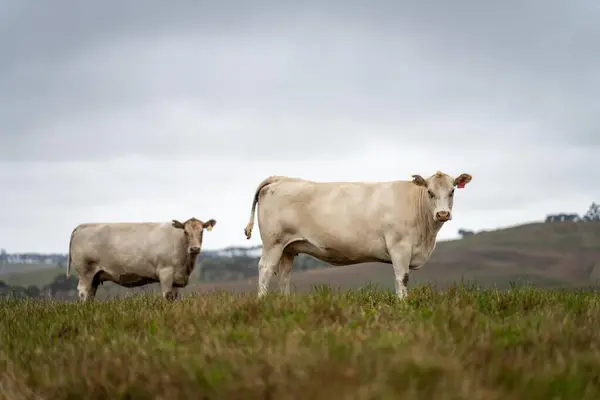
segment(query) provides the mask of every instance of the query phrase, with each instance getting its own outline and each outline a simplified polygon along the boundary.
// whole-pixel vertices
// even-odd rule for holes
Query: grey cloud
[[[178,162],[176,167],[166,168],[164,163],[151,164],[144,158],[135,156],[107,162],[51,163],[1,163],[2,169],[0,173],[0,186],[11,188],[2,194],[2,201],[30,209],[42,203],[44,207],[72,207],[72,205],[93,206],[114,206],[125,200],[140,200],[156,198],[166,199],[179,196],[187,187],[190,191],[201,186],[203,180],[200,174],[201,162]],[[225,171],[211,171],[211,178],[217,182]],[[34,196],[26,194],[36,188],[49,188]],[[183,187],[182,182],[189,182]],[[86,186],[86,190],[80,189]]]
[[[593,167],[598,156],[598,149],[586,147],[552,148],[541,146],[537,148],[516,148],[512,151],[503,151],[482,153],[481,157],[473,162],[474,168],[468,170],[475,176],[467,192],[460,197],[461,207],[470,212],[513,209],[518,210],[546,202],[580,198],[587,198],[589,202],[593,201],[600,193],[597,187],[590,183],[600,180],[600,171]]]
[[[151,31],[155,32],[167,31],[177,28],[193,28],[200,31],[222,25],[229,25],[224,29],[230,29],[244,22],[244,16],[253,9],[247,2],[236,2],[233,12],[225,12],[228,6],[215,8],[207,1],[188,1],[165,2],[157,0],[140,1],[131,0],[84,3],[74,0],[58,0],[44,4],[37,1],[27,0],[19,1],[18,5],[10,0],[5,0],[0,3],[4,6],[0,28],[0,46],[6,51],[3,55],[4,63],[14,60],[33,60],[62,58],[103,42],[118,40],[126,36]]]
[[[541,126],[528,137],[534,140],[598,144],[597,134],[587,125],[597,110],[589,98],[592,93],[589,79],[599,56],[580,49],[600,35],[590,16],[596,10],[580,10],[585,19],[574,19],[579,4],[575,3],[569,9],[545,6],[542,14],[534,2],[492,6],[466,1],[443,8],[432,3],[404,4],[393,11],[391,3],[383,3],[383,7],[362,9],[353,2],[342,8],[335,2],[320,10],[314,5],[285,13],[286,2],[266,13],[264,8],[210,7],[200,2],[167,6],[161,2],[150,2],[142,8],[135,2],[124,2],[117,7],[106,2],[91,8],[58,2],[45,14],[38,9],[29,17],[33,24],[56,24],[61,17],[67,21],[60,27],[71,36],[65,41],[48,34],[37,45],[52,50],[52,57],[37,49],[25,31],[13,35],[24,41],[16,47],[31,50],[41,62],[13,68],[3,83],[13,95],[0,101],[2,118],[9,133],[1,159],[14,159],[19,150],[29,149],[30,158],[50,157],[34,150],[46,126],[59,125],[81,114],[100,121],[112,110],[127,110],[158,98],[173,99],[184,97],[196,98],[198,110],[238,111],[253,110],[268,119],[291,111],[299,116],[341,118],[388,124],[389,141],[416,138],[398,122],[419,118],[442,118],[452,113],[468,118],[463,109],[513,120],[535,118]],[[139,141],[123,139],[124,133],[105,131],[95,139],[107,143],[85,151],[87,157],[123,154],[148,151]],[[89,142],[89,129],[82,123],[80,132],[55,133],[53,140],[61,146],[86,149],[83,142]],[[170,141],[190,141],[177,132],[158,132],[144,143],[165,152]],[[290,134],[257,127],[258,131],[246,130],[255,140],[274,143]],[[306,144],[328,135],[320,132],[303,132]],[[329,134],[331,147],[350,135]],[[582,38],[588,41],[575,47],[567,45]],[[138,121],[140,126],[157,123],[150,116],[148,121]],[[482,132],[469,136],[470,140],[487,132],[483,124]],[[15,54],[15,59],[28,59],[25,54]],[[566,38],[551,46],[555,37]],[[171,147],[173,156],[182,152]],[[4,29],[16,29],[16,22]],[[505,132],[507,137],[518,133]]]

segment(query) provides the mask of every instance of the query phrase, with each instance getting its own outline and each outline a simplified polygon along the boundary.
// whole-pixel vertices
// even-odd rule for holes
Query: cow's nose
[[[200,251],[200,247],[198,246],[191,246],[189,249],[190,253],[199,253]]]
[[[450,218],[450,212],[446,211],[440,211],[436,213],[436,216],[439,221],[448,221]]]

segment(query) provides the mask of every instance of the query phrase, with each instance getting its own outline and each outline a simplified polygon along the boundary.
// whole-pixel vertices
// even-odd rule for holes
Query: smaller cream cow
[[[397,295],[402,298],[406,296],[410,269],[419,269],[428,261],[436,245],[436,237],[443,224],[451,219],[455,188],[462,188],[473,179],[470,175],[464,173],[455,178],[439,171],[426,179],[419,175],[413,175],[413,181],[400,180],[385,182],[318,182],[282,176],[272,176],[261,182],[255,192],[251,210],[250,220],[245,229],[247,240],[251,237],[256,207],[259,202],[258,219],[263,249],[259,264],[258,296],[263,297],[267,292],[270,280],[274,272],[280,274],[280,290],[289,295],[290,276],[293,260],[297,254],[304,253],[333,265],[338,266],[370,262],[380,262],[392,264],[394,269]]]
[[[78,290],[80,299],[84,301],[94,299],[99,284],[108,281],[129,288],[160,282],[163,298],[174,301],[178,296],[177,289],[187,286],[189,279],[201,250],[204,229],[210,231],[217,224],[213,218],[205,223],[193,217],[182,223],[176,220],[165,223],[88,223],[78,225],[71,233],[66,277],[70,277],[71,265],[74,265],[79,277]]]

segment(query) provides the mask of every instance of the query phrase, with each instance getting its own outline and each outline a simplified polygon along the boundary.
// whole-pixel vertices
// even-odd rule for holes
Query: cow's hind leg
[[[77,288],[79,299],[84,302],[90,301],[94,299],[96,295],[97,289],[100,283],[98,267],[97,263],[92,261],[88,260],[80,254],[73,252],[71,262],[77,272],[79,278]]]
[[[98,286],[100,282],[96,275],[91,276],[87,275],[84,275],[80,277],[77,288],[79,299],[84,302],[88,302],[94,300],[96,295]]]
[[[272,247],[263,247],[262,255],[259,262],[258,293],[258,297],[261,298],[267,294],[270,280],[271,279],[276,268],[278,268],[283,252],[283,248],[280,244]]]
[[[279,265],[278,271],[279,277],[279,282],[280,292],[285,295],[290,295],[290,286],[291,274],[293,263],[294,257],[291,253],[284,252],[280,260]]]

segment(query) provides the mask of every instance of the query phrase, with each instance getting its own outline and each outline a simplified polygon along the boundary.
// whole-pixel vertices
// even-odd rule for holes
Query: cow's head
[[[443,223],[452,219],[452,211],[455,187],[462,188],[472,180],[472,176],[468,174],[464,173],[455,178],[439,171],[425,180],[421,175],[413,175],[413,183],[423,188],[426,204],[428,204],[434,221]]]
[[[206,222],[203,222],[193,217],[182,223],[177,220],[172,220],[172,226],[178,229],[183,229],[187,243],[187,247],[188,253],[195,255],[199,254],[201,250],[204,229],[211,231],[216,224],[216,220],[211,219]]]

